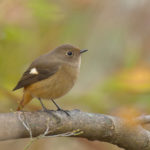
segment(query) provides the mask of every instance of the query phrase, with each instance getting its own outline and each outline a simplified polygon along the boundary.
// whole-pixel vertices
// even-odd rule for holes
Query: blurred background
[[[29,64],[37,57],[44,53],[49,51],[61,44],[68,43],[72,44],[83,49],[90,50],[82,56],[82,62],[80,75],[76,85],[67,95],[56,101],[64,109],[78,109],[85,111],[96,113],[103,113],[111,115],[127,117],[133,117],[138,115],[150,113],[150,25],[150,0],[91,0],[12,0],[0,0],[0,112],[8,112],[15,111],[22,95],[22,89],[12,93],[12,90]],[[111,144],[100,142],[91,142],[84,139],[74,138],[46,138],[37,141],[32,144],[29,150],[46,150],[50,149],[61,150],[119,150],[121,149]],[[11,150],[9,149],[23,150],[25,145],[29,143],[29,139],[0,142],[0,149]],[[24,109],[29,111],[33,111],[41,109],[39,102],[35,99]],[[44,101],[48,108],[55,109],[52,103]]]

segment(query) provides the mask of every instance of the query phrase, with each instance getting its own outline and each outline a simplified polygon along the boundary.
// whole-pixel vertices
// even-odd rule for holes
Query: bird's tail
[[[31,94],[25,91],[24,92],[23,97],[17,109],[17,111],[19,111],[23,109],[26,104],[27,104],[32,100],[32,96],[30,95]]]

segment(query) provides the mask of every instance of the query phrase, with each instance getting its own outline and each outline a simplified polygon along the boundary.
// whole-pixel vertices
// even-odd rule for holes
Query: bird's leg
[[[43,111],[50,114],[54,117],[55,117],[58,123],[60,122],[60,119],[57,115],[53,114],[53,111],[46,108],[43,103],[41,99],[39,97],[38,100],[39,100],[42,107]]]
[[[57,108],[57,110],[62,110],[58,105],[52,98],[51,100]]]
[[[44,105],[41,99],[39,97],[38,100],[39,100],[42,107],[43,111],[46,111],[47,113],[48,110]]]
[[[58,105],[54,100],[55,99],[51,99],[51,100],[56,107],[57,107],[57,111],[61,111],[65,112],[69,117],[71,115],[65,110],[61,109]]]

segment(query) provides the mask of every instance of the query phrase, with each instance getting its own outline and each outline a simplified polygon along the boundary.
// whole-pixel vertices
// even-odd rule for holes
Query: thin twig
[[[27,130],[29,132],[30,138],[32,139],[34,137],[32,136],[32,131],[31,128],[27,120],[25,115],[24,112],[19,113],[19,116],[18,117],[21,122],[23,125]],[[21,118],[21,114],[23,114],[23,117],[24,117],[23,119]],[[23,119],[25,119],[23,120]],[[25,120],[25,121],[24,121]]]

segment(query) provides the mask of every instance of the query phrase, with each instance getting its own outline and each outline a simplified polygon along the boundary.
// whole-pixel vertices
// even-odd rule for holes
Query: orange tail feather
[[[18,111],[24,108],[25,105],[29,103],[32,99],[32,97],[28,92],[24,91],[24,94],[22,99],[17,109],[17,111]]]

